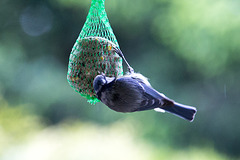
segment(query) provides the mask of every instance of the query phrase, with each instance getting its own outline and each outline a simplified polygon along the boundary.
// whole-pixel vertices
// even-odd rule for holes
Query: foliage
[[[29,160],[33,159],[40,160],[46,160],[50,159],[55,160],[63,160],[67,159],[71,160],[76,159],[84,159],[88,160],[97,159],[117,159],[137,159],[141,160],[150,159],[154,160],[163,159],[183,159],[200,160],[198,159],[211,160],[213,159],[224,160],[228,158],[220,154],[211,148],[197,148],[195,147],[183,149],[175,149],[169,146],[161,146],[163,145],[154,146],[144,141],[137,138],[137,134],[136,121],[134,124],[130,121],[119,121],[107,126],[99,125],[87,122],[83,123],[76,121],[69,120],[60,124],[40,129],[36,129],[36,126],[43,125],[37,121],[33,121],[35,127],[30,128],[30,130],[23,127],[22,132],[25,132],[25,141],[16,141],[16,137],[4,137],[4,143],[0,143],[0,158],[3,160],[15,160],[20,159]],[[21,117],[21,121],[17,123],[17,119],[11,119],[11,122],[20,124],[25,124],[23,116]],[[1,130],[0,134],[4,131],[6,135],[10,135],[9,130]],[[12,109],[6,108],[1,111],[7,112]],[[14,129],[18,129],[18,125],[14,125]],[[0,120],[0,124],[2,124],[2,117]],[[32,120],[29,116],[28,120]]]
[[[162,114],[151,111],[128,114],[116,113],[100,103],[90,105],[70,88],[66,80],[68,59],[72,48],[86,19],[90,4],[90,0],[72,0],[18,1],[14,2],[2,0],[0,4],[0,95],[2,95],[0,110],[0,142],[0,154],[6,151],[3,146],[9,146],[16,154],[18,149],[13,147],[17,143],[33,145],[31,137],[43,133],[42,125],[49,129],[49,134],[56,135],[64,132],[64,137],[71,136],[62,124],[67,119],[85,124],[82,130],[86,130],[94,136],[99,128],[104,129],[98,133],[103,136],[111,125],[119,126],[116,122],[122,122],[118,130],[120,134],[130,131],[125,129],[121,125],[135,124],[132,128],[138,133],[129,133],[135,140],[130,142],[132,149],[140,143],[148,149],[149,145],[154,150],[135,149],[138,154],[144,152],[153,159],[157,157],[165,156],[169,159],[178,157],[183,159],[186,154],[193,159],[198,159],[206,155],[214,159],[226,159],[230,157],[239,157],[240,141],[240,128],[238,121],[240,112],[238,96],[240,95],[239,86],[240,73],[239,69],[240,65],[239,31],[240,23],[239,2],[232,0],[191,1],[185,0],[148,0],[106,0],[106,11],[112,27],[123,53],[135,70],[149,77],[152,86],[177,101],[197,107],[198,111],[194,122],[190,123],[168,114]],[[66,140],[65,145],[72,145],[73,140]],[[75,134],[83,133],[80,128]],[[88,136],[85,141],[93,142]],[[53,140],[52,144],[56,146],[57,140]],[[155,153],[158,148],[161,153]],[[76,128],[82,127],[79,123]],[[48,144],[45,140],[43,146]],[[39,141],[44,138],[40,136]],[[40,146],[40,150],[44,147]]]

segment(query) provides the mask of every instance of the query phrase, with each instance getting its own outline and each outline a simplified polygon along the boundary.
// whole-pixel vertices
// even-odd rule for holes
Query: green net
[[[105,0],[92,0],[91,6],[85,23],[74,46],[70,55],[69,60],[67,79],[69,83],[73,88],[76,91],[82,96],[88,99],[89,103],[95,103],[99,101],[96,97],[95,93],[93,89],[93,81],[96,76],[103,73],[107,76],[112,77],[117,77],[123,74],[122,63],[122,59],[115,52],[114,48],[119,47],[118,43],[108,20],[104,4]]]

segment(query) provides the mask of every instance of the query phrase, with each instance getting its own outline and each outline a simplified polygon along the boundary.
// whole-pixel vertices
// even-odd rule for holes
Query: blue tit
[[[193,107],[177,103],[167,97],[163,94],[159,92],[152,88],[146,77],[138,73],[134,73],[133,70],[130,73],[118,78],[112,77],[107,77],[104,75],[99,75],[95,77],[93,84],[94,90],[99,100],[106,105],[111,109],[118,112],[132,112],[150,110],[154,109],[156,111],[166,111],[187,120],[192,121],[194,120],[194,117],[197,111],[195,107]]]

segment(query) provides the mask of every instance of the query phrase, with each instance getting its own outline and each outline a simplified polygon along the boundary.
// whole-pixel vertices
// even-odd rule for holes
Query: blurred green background
[[[142,0],[106,0],[106,11],[112,27],[122,50],[135,71],[140,72],[149,78],[152,86],[169,97],[181,103],[197,106],[198,111],[194,122],[190,123],[167,113],[163,114],[151,111],[126,114],[114,112],[102,104],[91,105],[70,87],[66,80],[68,60],[72,47],[85,21],[90,5],[90,0],[43,0],[39,1],[31,0],[27,1],[21,0],[17,1],[1,0],[0,5],[0,160],[67,160],[120,159],[157,160],[161,159],[188,160],[215,160],[240,159],[240,128],[239,119],[240,111],[239,90],[240,70],[240,1],[236,0]]]

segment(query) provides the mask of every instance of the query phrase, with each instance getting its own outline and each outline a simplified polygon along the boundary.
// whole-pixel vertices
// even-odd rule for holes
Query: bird
[[[134,69],[127,62],[123,54],[120,49],[116,49],[116,53],[118,53],[120,57],[122,57],[126,63],[128,67],[128,72],[126,75],[118,77],[119,78],[113,77],[108,77],[104,74],[98,75],[94,78],[93,85],[94,90],[98,99],[112,110],[125,113],[129,112],[133,112],[150,110],[154,110],[158,112],[168,112],[191,122],[194,120],[195,115],[197,111],[195,107],[185,105],[178,103],[171,99],[167,97],[162,93],[159,92],[153,88],[146,77],[139,73],[134,72]]]

